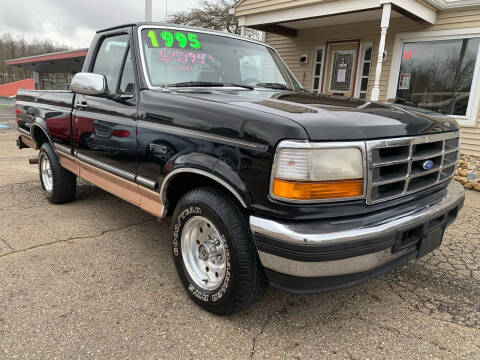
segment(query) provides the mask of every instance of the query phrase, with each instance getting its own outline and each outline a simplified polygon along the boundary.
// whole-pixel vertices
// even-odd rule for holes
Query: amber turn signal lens
[[[298,182],[275,179],[273,185],[273,194],[278,197],[299,200],[307,200],[330,199],[353,197],[355,197],[363,195],[363,180],[361,179],[312,182]]]

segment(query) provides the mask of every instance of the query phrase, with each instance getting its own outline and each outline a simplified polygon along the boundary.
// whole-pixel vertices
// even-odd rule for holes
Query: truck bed
[[[37,123],[46,130],[48,129],[47,133],[64,143],[70,144],[70,118],[72,111],[75,94],[68,90],[19,90],[16,97],[17,115],[17,121],[20,131],[26,132],[30,133],[33,123]]]
[[[16,97],[16,102],[34,102],[40,104],[46,104],[62,106],[72,107],[75,94],[69,90],[19,90]]]

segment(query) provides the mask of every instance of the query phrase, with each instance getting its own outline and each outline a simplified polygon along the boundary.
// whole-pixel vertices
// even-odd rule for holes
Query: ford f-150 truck
[[[88,52],[82,72],[73,77],[70,91],[19,91],[17,98],[18,146],[39,149],[38,161],[41,185],[48,200],[56,205],[75,199],[77,177],[82,178],[161,218],[171,217],[171,251],[180,279],[191,298],[205,310],[224,315],[246,308],[262,295],[268,284],[290,292],[305,294],[350,286],[379,275],[426,254],[440,246],[446,226],[453,222],[464,201],[463,187],[452,181],[459,152],[459,127],[451,117],[397,102],[374,102],[346,97],[314,94],[304,90],[274,49],[260,42],[230,34],[183,26],[154,23],[135,23],[98,31]]]

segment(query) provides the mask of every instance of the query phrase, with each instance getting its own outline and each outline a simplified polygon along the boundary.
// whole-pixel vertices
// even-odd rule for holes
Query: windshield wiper
[[[186,82],[180,82],[166,85],[168,86],[166,87],[224,87],[223,83],[219,82],[215,82],[197,81],[190,81]]]
[[[180,82],[166,85],[168,86],[166,87],[221,87],[228,86],[246,88],[244,89],[254,90],[254,87],[248,85],[231,83],[212,82],[200,81],[189,81],[187,82]]]
[[[239,87],[251,90],[254,90],[254,87],[249,85],[242,84],[230,83],[225,83],[224,85],[236,87]]]
[[[278,83],[257,83],[256,86],[266,88],[282,90],[292,90],[292,88],[284,84]]]

